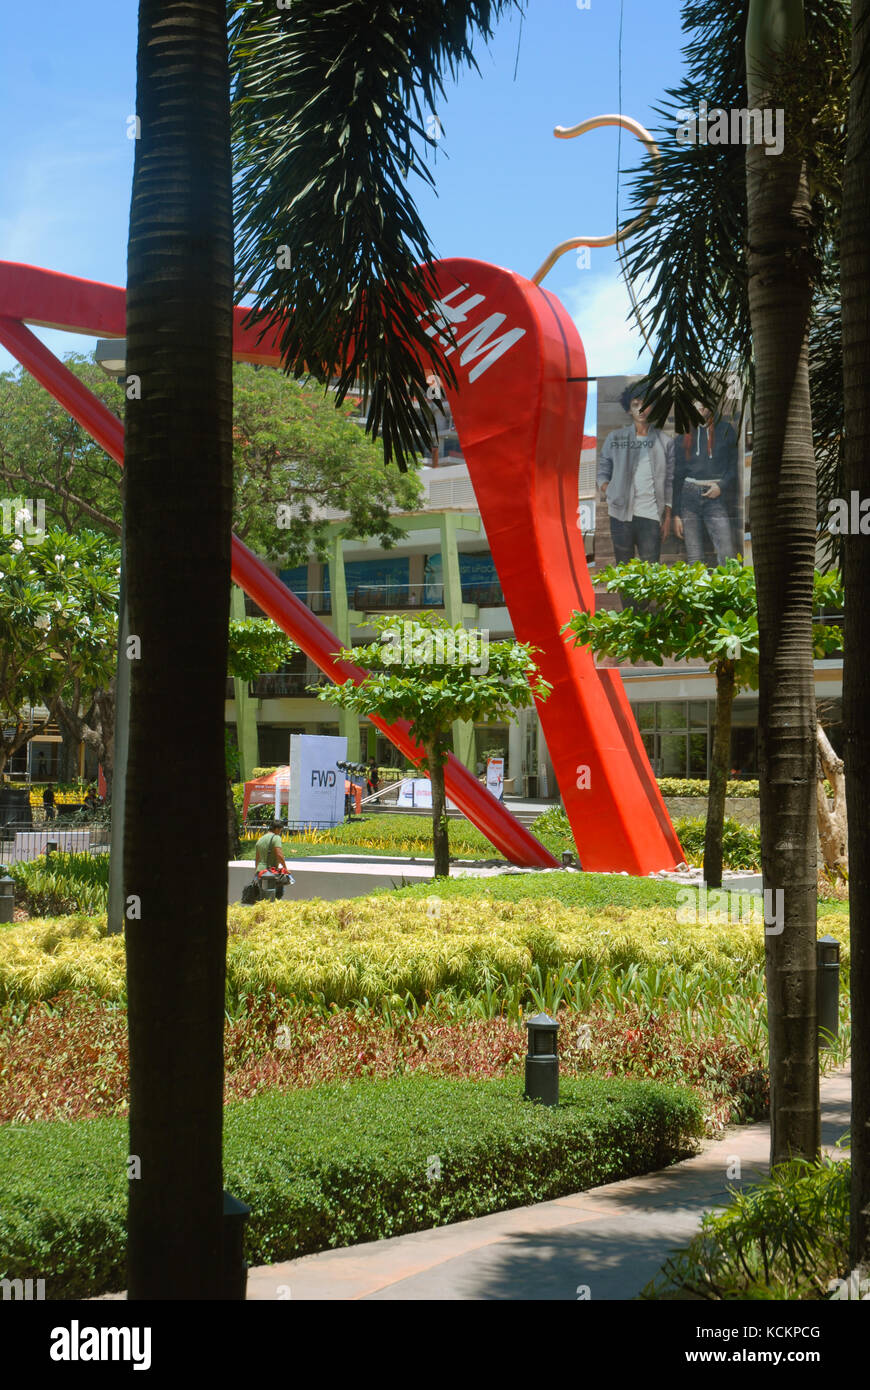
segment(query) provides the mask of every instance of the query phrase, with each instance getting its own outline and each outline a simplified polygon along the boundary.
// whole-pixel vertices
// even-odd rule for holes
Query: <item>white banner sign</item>
[[[290,789],[288,815],[290,821],[304,824],[337,825],[344,819],[345,773],[335,765],[340,761],[347,761],[347,737],[303,735],[290,735]]]
[[[504,758],[491,758],[487,761],[486,770],[486,784],[488,789],[500,802],[504,798]]]
[[[400,787],[397,806],[419,809],[423,808],[432,810],[432,796],[431,783],[428,778],[407,779]],[[455,809],[453,804],[448,798],[445,805],[448,810]]]

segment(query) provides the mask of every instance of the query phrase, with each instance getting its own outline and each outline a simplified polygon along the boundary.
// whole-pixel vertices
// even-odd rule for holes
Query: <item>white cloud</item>
[[[560,296],[577,327],[584,345],[590,377],[641,373],[649,367],[650,356],[634,317],[627,289],[620,275],[615,270],[605,276],[594,275],[592,271],[579,271],[575,283],[561,291]]]

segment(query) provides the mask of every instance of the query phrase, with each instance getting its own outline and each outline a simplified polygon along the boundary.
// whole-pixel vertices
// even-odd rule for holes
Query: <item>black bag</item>
[[[254,880],[243,888],[241,896],[241,903],[245,905],[252,905],[259,901],[260,893],[256,880]]]

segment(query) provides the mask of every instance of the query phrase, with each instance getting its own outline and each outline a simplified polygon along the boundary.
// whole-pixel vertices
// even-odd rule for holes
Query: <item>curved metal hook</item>
[[[533,283],[540,284],[558,259],[569,250],[582,246],[605,247],[619,243],[642,226],[658,199],[657,191],[647,202],[641,214],[621,230],[610,236],[592,237],[577,237],[569,239],[556,246],[531,278]],[[650,156],[655,162],[657,169],[660,165],[660,151],[649,132],[638,122],[632,118],[624,115],[607,114],[592,118],[571,127],[555,127],[554,134],[557,138],[570,139],[596,128],[604,126],[620,126],[634,134],[647,145]]]

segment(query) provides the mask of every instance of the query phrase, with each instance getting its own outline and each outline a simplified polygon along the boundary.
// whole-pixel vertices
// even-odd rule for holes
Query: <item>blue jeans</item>
[[[728,509],[722,494],[715,498],[704,498],[701,493],[706,490],[696,483],[687,482],[683,484],[682,501],[682,515],[687,562],[692,563],[704,560],[705,541],[704,530],[708,533],[715,550],[718,564],[737,555],[733,543]]]
[[[615,564],[627,563],[634,558],[636,548],[638,558],[644,561],[659,562],[661,550],[661,526],[659,522],[648,518],[634,516],[630,521],[625,522],[610,516],[610,524]]]

